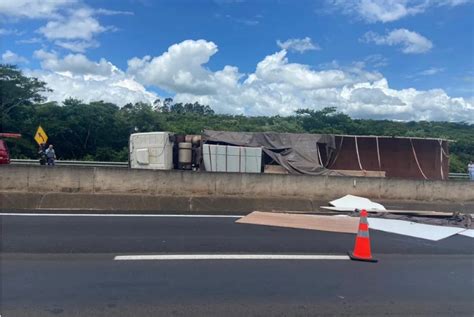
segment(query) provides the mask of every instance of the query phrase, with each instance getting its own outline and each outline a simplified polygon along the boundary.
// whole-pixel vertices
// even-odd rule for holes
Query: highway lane
[[[68,217],[47,216],[35,217],[13,216],[0,216],[2,224],[2,252],[7,253],[142,253],[159,252],[190,253],[194,252],[201,253],[211,252],[218,253],[252,252],[275,253],[302,253],[343,254],[353,246],[355,235],[307,230],[238,224],[234,222],[239,218],[223,217],[181,217],[177,216],[163,217]],[[371,230],[371,241],[374,252],[380,254],[474,254],[474,246],[472,238],[457,235],[437,242]]]
[[[374,316],[386,315],[471,316],[474,311],[473,266],[474,245],[471,238],[456,236],[437,242],[411,238],[371,230],[372,247],[379,263],[374,264],[349,261],[275,260],[127,261],[113,261],[115,255],[126,254],[252,253],[267,254],[343,254],[353,246],[354,235],[249,225],[235,224],[236,218],[126,217],[25,217],[4,216],[0,218],[2,232],[0,268],[1,276],[0,313],[4,316],[220,316],[286,316],[351,315]]]

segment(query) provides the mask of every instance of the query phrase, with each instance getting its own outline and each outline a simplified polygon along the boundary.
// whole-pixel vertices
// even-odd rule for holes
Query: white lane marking
[[[154,260],[158,261],[177,260],[350,260],[349,256],[345,255],[314,255],[270,254],[171,254],[167,254],[165,255],[127,255],[115,256],[113,260],[120,261],[133,261]]]
[[[9,216],[40,217],[44,216],[51,217],[173,217],[196,218],[240,218],[244,216],[240,215],[209,215],[187,214],[92,214],[75,214],[53,213],[0,213],[0,216]]]

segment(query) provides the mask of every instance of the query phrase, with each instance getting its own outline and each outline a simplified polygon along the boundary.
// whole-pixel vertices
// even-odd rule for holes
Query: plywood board
[[[419,238],[435,241],[443,239],[464,231],[467,229],[462,228],[439,226],[423,224],[400,220],[377,218],[369,218],[368,219],[370,229],[373,229],[403,235]]]
[[[347,195],[340,198],[329,202],[329,204],[335,207],[342,208],[351,208],[351,210],[358,209],[366,209],[367,211],[371,210],[382,210],[382,211],[386,210],[384,206],[380,204],[373,202],[367,198],[351,195]]]
[[[359,221],[358,217],[340,216],[306,215],[300,214],[277,213],[255,211],[248,215],[237,220],[236,223],[273,226],[282,227],[325,231],[347,233],[357,233]]]
[[[453,215],[453,213],[451,212],[426,211],[418,210],[394,210],[388,209],[390,210],[366,210],[370,213],[372,212],[381,213],[404,214],[406,214],[422,216],[434,216],[449,217]],[[333,207],[331,206],[320,206],[320,208],[329,210],[334,211],[347,212],[351,212],[355,210],[352,208]]]
[[[288,174],[288,172],[286,169],[279,165],[265,165],[264,173],[273,174]]]
[[[384,171],[377,171],[359,170],[332,170],[338,173],[342,174],[346,176],[365,177],[386,177],[386,172]]]

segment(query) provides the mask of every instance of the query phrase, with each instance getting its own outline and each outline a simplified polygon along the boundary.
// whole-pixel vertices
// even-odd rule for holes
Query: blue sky
[[[0,4],[0,54],[2,62],[18,64],[26,73],[46,81],[54,90],[47,98],[60,101],[69,96],[87,100],[102,99],[120,104],[172,96],[178,101],[208,103],[219,112],[242,113],[250,115],[275,114],[287,115],[301,107],[319,109],[325,106],[334,106],[355,117],[383,118],[399,120],[426,120],[473,121],[474,115],[474,35],[474,2],[467,0],[402,0],[250,1],[241,0],[197,1],[162,1],[140,0],[105,1],[69,0],[3,0]]]

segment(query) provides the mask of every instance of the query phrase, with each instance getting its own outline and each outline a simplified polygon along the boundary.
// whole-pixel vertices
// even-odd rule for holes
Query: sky
[[[105,100],[122,106],[130,102],[152,102],[170,97],[177,102],[199,102],[210,106],[218,113],[257,115],[292,115],[296,109],[306,108],[318,110],[330,106],[355,118],[406,120],[462,121],[474,123],[474,0],[311,0],[288,1],[282,0],[177,0],[173,1],[131,0],[0,0],[0,63],[16,64],[27,75],[44,80],[53,91],[46,95],[48,100],[61,102],[70,96],[84,101]]]

